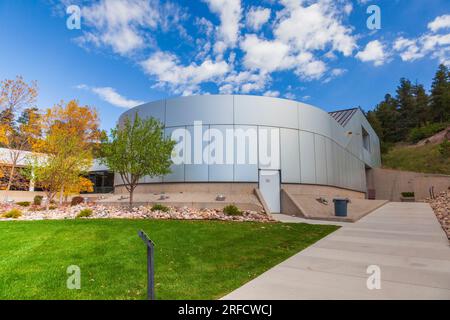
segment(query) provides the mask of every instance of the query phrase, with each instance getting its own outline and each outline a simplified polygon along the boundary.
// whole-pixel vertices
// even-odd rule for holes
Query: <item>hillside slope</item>
[[[400,145],[394,147],[386,154],[382,158],[383,167],[402,170],[428,173],[445,174],[450,175],[450,157],[440,151],[441,146],[444,141],[449,140],[450,129],[448,128],[440,132],[435,135],[424,140],[415,145],[404,146]]]

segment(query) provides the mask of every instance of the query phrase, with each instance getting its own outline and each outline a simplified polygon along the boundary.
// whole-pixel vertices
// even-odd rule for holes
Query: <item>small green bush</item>
[[[415,196],[414,192],[403,192],[400,194],[404,197],[413,197]]]
[[[168,212],[170,209],[168,207],[161,204],[156,204],[152,206],[151,209],[152,212],[157,211]]]
[[[228,205],[224,207],[223,212],[227,215],[231,216],[235,216],[242,215],[243,213],[237,206],[233,205]]]
[[[445,140],[440,144],[438,149],[440,154],[446,159],[450,158],[450,142],[449,140]]]
[[[72,198],[71,202],[71,206],[73,206],[83,203],[84,201],[83,197],[79,196],[76,196]]]
[[[16,219],[22,216],[22,212],[20,210],[16,209],[13,209],[7,212],[2,215],[5,218],[11,218]]]
[[[442,123],[433,123],[426,125],[419,128],[412,128],[409,134],[409,139],[412,143],[416,143],[421,140],[429,137],[443,130],[447,127],[448,124]]]
[[[39,195],[36,195],[33,200],[33,205],[40,206],[42,204],[43,196]]]
[[[28,201],[25,201],[21,202],[17,202],[16,204],[23,207],[26,207],[30,206],[31,203]]]
[[[90,209],[84,209],[80,211],[76,217],[77,218],[86,218],[92,216],[93,211]]]
[[[49,210],[54,210],[58,208],[58,207],[54,205],[50,205],[49,208]]]

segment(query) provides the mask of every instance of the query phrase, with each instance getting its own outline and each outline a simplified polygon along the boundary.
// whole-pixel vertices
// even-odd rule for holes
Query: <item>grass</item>
[[[0,299],[146,299],[146,247],[136,233],[142,228],[156,244],[155,261],[156,299],[215,299],[221,297],[337,229],[333,226],[273,223],[269,224],[207,221],[135,220],[65,220],[61,221],[18,221],[0,222]],[[66,270],[69,265],[78,265],[81,270],[81,290],[70,290],[66,288],[67,275]]]
[[[439,151],[439,144],[433,145],[429,144],[422,146],[397,146],[390,150],[387,154],[383,156],[383,166],[387,168],[427,173],[431,173],[450,174],[450,158],[443,156]]]

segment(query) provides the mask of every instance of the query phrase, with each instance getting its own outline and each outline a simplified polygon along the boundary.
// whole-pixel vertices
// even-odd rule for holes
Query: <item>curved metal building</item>
[[[207,95],[175,98],[148,103],[129,110],[122,115],[119,122],[125,117],[138,113],[141,118],[153,117],[165,124],[166,134],[177,141],[179,156],[183,159],[172,166],[172,173],[166,176],[154,178],[147,177],[141,180],[141,184],[190,183],[249,183],[258,184],[261,191],[269,197],[276,185],[293,184],[320,185],[348,189],[360,192],[366,192],[366,169],[380,165],[379,139],[361,111],[357,108],[328,113],[318,108],[299,102],[277,98],[245,95]],[[199,161],[199,157],[205,160],[210,154],[212,144],[220,133],[228,139],[226,143],[222,141],[224,151],[219,155],[227,160],[223,162]],[[244,133],[246,143],[239,143],[236,139],[237,133]],[[251,161],[238,161],[239,154],[244,154],[246,159]],[[121,184],[116,175],[116,186]],[[273,161],[263,161],[269,156]],[[252,148],[251,141],[257,144]],[[277,206],[275,198],[274,211]]]

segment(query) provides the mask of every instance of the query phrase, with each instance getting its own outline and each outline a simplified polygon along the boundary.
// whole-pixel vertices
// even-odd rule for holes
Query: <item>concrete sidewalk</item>
[[[450,299],[450,246],[447,238],[428,204],[422,203],[389,203],[355,223],[341,224],[342,228],[292,257],[224,297],[223,299]],[[369,265],[378,265],[381,271],[381,289],[368,290],[366,283],[369,276],[366,272]]]

